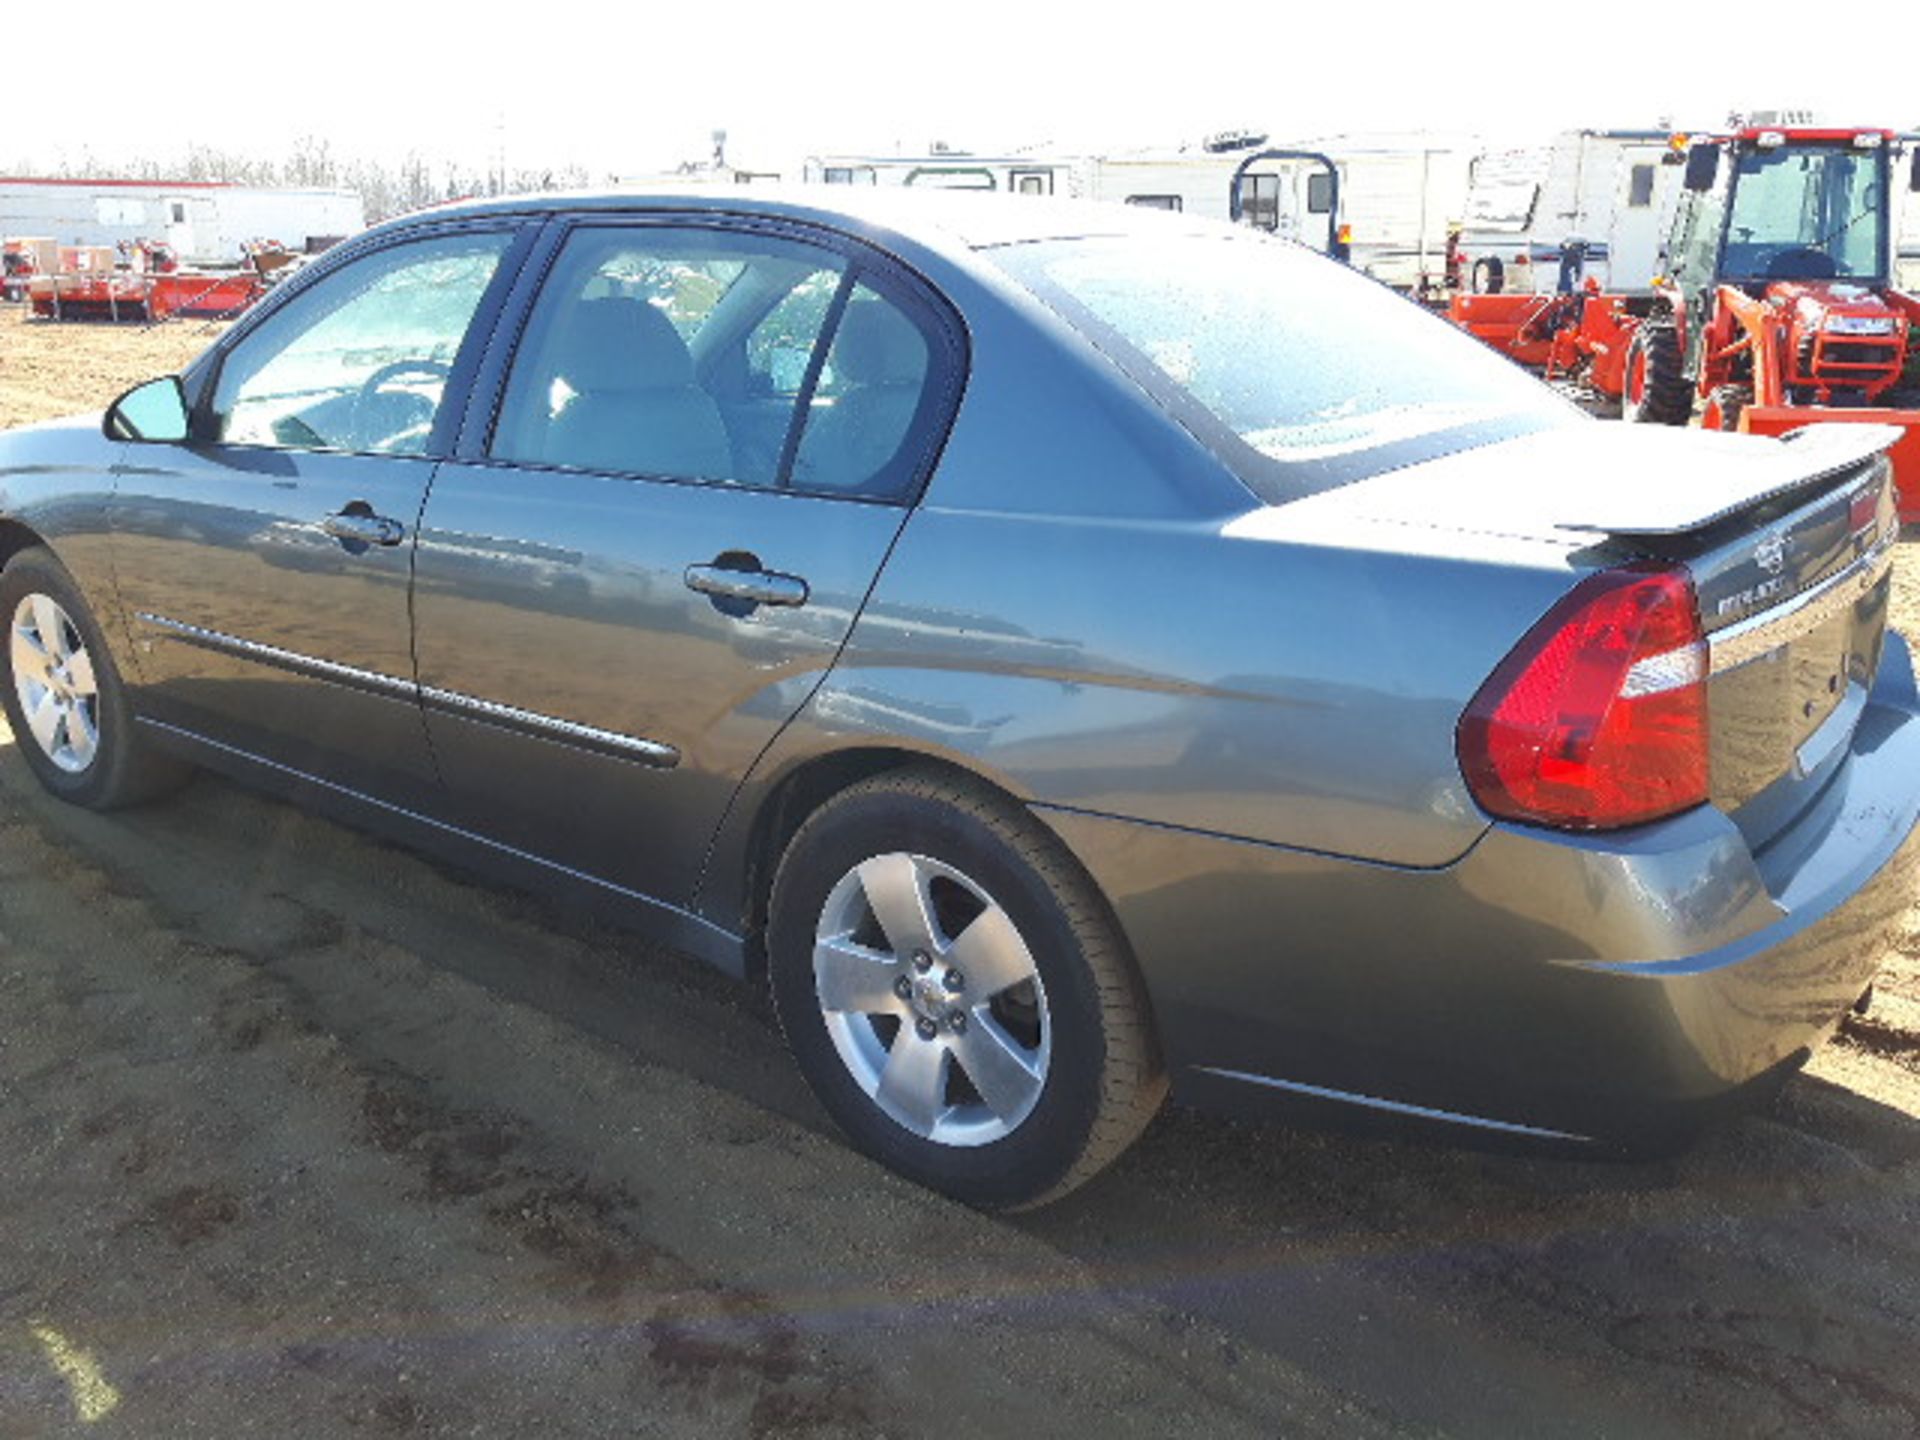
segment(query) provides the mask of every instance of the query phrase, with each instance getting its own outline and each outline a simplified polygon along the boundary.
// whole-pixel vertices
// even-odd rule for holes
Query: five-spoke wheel
[[[29,736],[51,763],[67,774],[82,774],[92,762],[99,746],[98,694],[92,658],[72,618],[52,596],[38,591],[23,595],[14,607],[9,644],[9,657],[15,696]]]
[[[818,808],[788,844],[775,879],[769,917],[769,977],[782,1025],[810,1086],[858,1146],[913,1179],[973,1204],[1007,1209],[1048,1200],[1082,1183],[1126,1147],[1156,1110],[1165,1088],[1148,1024],[1144,994],[1117,927],[1084,872],[1028,810],[984,785],[929,767],[889,772],[854,785]]]
[[[136,733],[115,663],[77,585],[50,551],[36,546],[17,551],[0,570],[0,617],[9,625],[5,646],[0,648],[0,705],[24,759],[50,793],[77,804],[102,810],[147,798],[179,782],[187,767],[152,751]]]
[[[822,1016],[840,1057],[860,1088],[899,1125],[939,1144],[965,1146],[989,1143],[1013,1132],[1033,1110],[1047,1077],[1051,1040],[1046,991],[1026,942],[1005,909],[979,884],[954,867],[926,856],[896,851],[866,859],[847,871],[828,896],[816,929],[812,964]]]

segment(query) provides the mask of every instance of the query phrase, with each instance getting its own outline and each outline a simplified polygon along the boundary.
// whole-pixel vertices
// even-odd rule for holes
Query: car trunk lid
[[[1774,837],[1817,796],[1844,759],[1878,665],[1886,622],[1890,564],[1899,524],[1885,449],[1898,432],[1873,425],[1814,427],[1783,440],[1596,423],[1564,427],[1390,473],[1287,508],[1320,510],[1320,524],[1370,523],[1501,535],[1556,546],[1575,575],[1646,560],[1684,567],[1695,585],[1711,655],[1708,694],[1712,801],[1736,822],[1755,848]]]

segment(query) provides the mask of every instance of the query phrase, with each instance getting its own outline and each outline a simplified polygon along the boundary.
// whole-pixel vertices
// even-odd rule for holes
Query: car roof
[[[995,192],[789,183],[751,186],[699,184],[532,194],[456,202],[402,218],[410,220],[503,214],[660,209],[753,215],[859,229],[878,228],[940,247],[980,248],[1053,239],[1139,234],[1216,233],[1238,227],[1145,207]]]

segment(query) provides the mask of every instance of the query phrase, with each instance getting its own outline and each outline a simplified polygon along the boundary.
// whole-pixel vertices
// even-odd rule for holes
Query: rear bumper
[[[1494,1135],[1639,1143],[1691,1128],[1807,1058],[1877,971],[1920,864],[1920,709],[1904,644],[1890,636],[1886,661],[1847,760],[1815,806],[1756,854],[1721,813],[1708,808],[1630,832],[1584,839],[1500,824],[1453,866],[1426,871],[1380,866],[1041,807],[1107,892],[1143,970],[1177,1097],[1218,1109],[1328,1111],[1410,1118]]]
[[[1776,406],[1748,406],[1742,414],[1742,427],[1753,434],[1779,435],[1812,423],[1880,424],[1901,427],[1904,433],[1889,450],[1902,523],[1920,522],[1920,411],[1911,410]]]

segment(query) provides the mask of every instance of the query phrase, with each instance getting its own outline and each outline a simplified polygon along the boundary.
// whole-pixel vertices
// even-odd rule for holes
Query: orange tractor
[[[1920,521],[1920,299],[1893,288],[1895,185],[1920,191],[1920,144],[1903,154],[1899,137],[1886,130],[1758,128],[1676,142],[1674,161],[1686,165],[1683,190],[1651,295],[1611,295],[1578,283],[1578,249],[1562,260],[1563,294],[1454,297],[1453,320],[1522,361],[1620,405],[1625,420],[1685,425],[1699,406],[1704,427],[1776,435],[1815,422],[1892,424],[1904,431],[1892,451],[1903,521]]]

